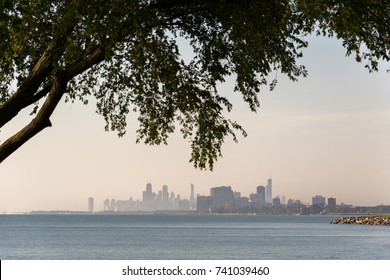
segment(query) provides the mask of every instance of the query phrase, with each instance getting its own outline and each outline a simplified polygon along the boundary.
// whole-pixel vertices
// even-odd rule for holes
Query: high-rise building
[[[163,185],[162,188],[162,200],[164,201],[168,201],[169,196],[168,187],[167,185]]]
[[[210,195],[212,199],[212,208],[217,209],[217,210],[222,208],[225,209],[233,209],[234,205],[234,199],[233,192],[230,186],[222,186],[220,187],[215,187],[210,189]]]
[[[263,186],[258,186],[256,190],[258,191],[256,193],[259,197],[258,202],[260,202],[264,203],[265,201],[266,195],[265,197],[266,193],[266,188]]]
[[[316,205],[323,206],[325,205],[325,197],[318,195],[317,195],[313,197],[312,200],[312,205]]]
[[[273,201],[272,205],[276,207],[279,207],[281,204],[280,198],[279,197],[275,197],[273,200]]]
[[[115,199],[111,199],[110,204],[109,211],[115,211],[116,209],[116,200]]]
[[[169,202],[169,196],[168,187],[167,185],[163,185],[162,187],[161,198],[162,199],[161,204],[161,210],[167,210],[169,209],[169,205],[168,200]]]
[[[265,200],[267,203],[271,203],[273,202],[272,199],[272,178],[271,178],[269,179],[268,179],[265,192]]]
[[[92,213],[93,211],[94,213],[94,199],[93,197],[89,197],[88,200],[88,212]]]
[[[108,198],[104,200],[104,205],[103,210],[105,211],[109,211],[110,207],[110,202]]]
[[[149,202],[153,200],[154,198],[154,196],[152,190],[152,185],[151,183],[147,183],[146,185],[146,189],[147,190],[143,191],[143,202]]]
[[[238,199],[241,198],[241,192],[239,192],[233,191],[233,193],[234,199]]]
[[[152,184],[151,183],[147,183],[146,186],[146,190],[148,193],[152,193]]]
[[[265,203],[265,187],[263,186],[258,186],[256,189],[256,193],[251,193],[249,197],[251,207],[255,208],[259,208],[263,206]]]
[[[336,207],[336,198],[328,198],[328,208],[331,209],[335,209]]]
[[[194,184],[191,184],[191,191],[189,203],[190,203],[190,210],[196,210],[197,203],[196,199],[194,195]]]

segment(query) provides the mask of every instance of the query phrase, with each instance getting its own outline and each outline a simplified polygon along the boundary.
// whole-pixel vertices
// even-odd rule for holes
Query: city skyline
[[[266,179],[267,183],[263,185],[259,184],[252,188],[257,189],[260,187],[264,189],[264,201],[268,203],[272,203],[273,198],[279,198],[282,205],[287,205],[287,200],[294,201],[298,201],[304,205],[309,205],[313,204],[313,200],[316,195],[322,197],[322,195],[318,195],[315,191],[311,194],[306,194],[305,199],[301,199],[297,196],[287,197],[282,193],[277,192],[273,197],[272,195],[273,191],[272,186],[272,178]],[[73,211],[85,211],[87,208],[87,212],[92,212],[105,211],[104,206],[104,201],[107,200],[121,201],[122,202],[126,200],[125,197],[118,197],[102,200],[102,207],[100,207],[100,203],[97,204],[96,201],[95,196],[92,195],[88,197],[88,205],[86,209],[83,208],[77,209],[64,208],[42,209],[37,208],[37,209],[22,211],[16,211],[12,213],[35,211],[54,211],[58,210]],[[180,196],[180,192],[176,194],[184,200],[190,200],[194,192],[194,184],[189,182],[188,186],[188,190],[185,190],[185,187],[180,187],[187,195]],[[357,206],[375,206],[384,204],[384,203],[368,205],[362,204],[354,204],[347,200],[345,201],[341,201],[342,204]],[[127,196],[134,201],[140,201],[142,202],[144,198],[142,194],[133,196]],[[197,195],[198,196],[203,196],[208,194],[196,192],[195,199]],[[270,192],[266,189],[270,187],[272,200],[268,201]],[[250,197],[251,191],[242,194],[244,196]],[[163,184],[160,186],[162,189],[170,187],[166,184]],[[329,194],[329,195],[322,198],[334,198],[334,195]],[[148,190],[148,186],[153,186],[150,180],[146,185]],[[223,185],[217,185],[219,186],[210,187],[210,190],[217,187]],[[9,212],[3,210],[3,214]],[[239,191],[241,194],[241,191],[235,189],[235,191]],[[170,210],[168,209],[159,209],[162,210]],[[227,186],[232,187],[228,183]],[[157,193],[153,193],[154,195],[158,195]],[[174,194],[174,191],[170,192]],[[253,189],[252,192],[253,195]]]
[[[356,63],[353,57],[345,57],[345,51],[338,40],[312,36],[301,63],[308,67],[309,76],[294,83],[277,72],[278,84],[272,93],[265,86],[259,96],[261,106],[257,114],[252,113],[237,94],[232,92],[234,77],[220,86],[221,92],[233,102],[233,111],[227,116],[242,125],[248,133],[248,138],[239,137],[237,145],[230,138],[226,140],[222,148],[223,157],[215,163],[214,172],[195,170],[190,162],[190,144],[176,132],[168,140],[168,146],[148,146],[135,143],[137,126],[137,115],[133,112],[129,115],[127,133],[123,138],[104,131],[104,120],[96,114],[92,99],[90,106],[62,102],[52,119],[53,126],[30,141],[3,162],[0,167],[0,212],[24,212],[36,210],[68,209],[73,210],[85,209],[85,198],[94,197],[95,203],[109,197],[137,197],[144,187],[144,182],[150,180],[157,186],[168,185],[170,189],[187,197],[189,192],[188,186],[191,182],[197,187],[197,193],[205,193],[213,186],[229,185],[248,196],[252,188],[272,177],[280,195],[299,198],[309,204],[313,195],[318,194],[337,197],[338,201],[356,205],[371,205],[390,204],[390,178],[388,174],[390,163],[390,101],[389,64],[381,63],[379,73],[368,73],[363,64]],[[6,126],[1,131],[0,140],[4,139],[23,123],[24,116],[20,113],[12,127]],[[28,108],[25,115],[30,113]]]
[[[139,197],[140,199],[130,197],[129,199],[119,198],[106,198],[101,203],[95,204],[95,197],[91,196],[87,197],[87,204],[86,209],[55,209],[45,210],[41,209],[31,210],[31,212],[35,212],[46,211],[51,212],[62,211],[87,212],[91,213],[96,212],[127,212],[141,211],[149,212],[171,210],[198,210],[193,206],[197,204],[196,199],[200,197],[214,196],[213,189],[229,188],[235,197],[249,199],[250,202],[256,202],[256,196],[260,195],[261,205],[273,205],[277,201],[278,205],[283,205],[296,204],[308,206],[318,204],[329,204],[330,199],[333,208],[336,206],[336,198],[331,195],[327,197],[317,194],[311,196],[310,201],[303,201],[297,197],[286,197],[282,194],[272,195],[272,178],[268,178],[266,186],[260,185],[254,187],[254,192],[250,193],[246,196],[241,194],[240,190],[234,189],[230,186],[214,186],[209,189],[209,195],[205,194],[195,194],[195,187],[193,183],[189,183],[190,189],[190,195],[187,197],[181,196],[180,193],[176,194],[172,191],[168,191],[169,187],[165,184],[161,185],[161,190],[156,193],[152,191],[153,187],[151,182],[146,183],[146,188]],[[176,199],[185,203],[184,207],[175,206],[172,208],[161,205],[157,207],[139,206],[149,201],[156,202]],[[385,204],[371,205],[355,205],[342,201],[339,205],[343,205],[355,207],[360,207],[379,206]],[[134,203],[131,209],[126,209],[124,204],[129,203]],[[271,201],[267,199],[272,196]],[[24,212],[14,212],[17,213],[26,213]],[[138,202],[138,206],[134,205]],[[5,210],[3,214],[7,213]]]
[[[195,188],[194,184],[190,183],[190,196],[187,198],[173,192],[168,192],[168,185],[163,185],[158,192],[153,192],[153,187],[150,182],[146,183],[146,187],[142,194],[142,199],[134,199],[131,196],[128,200],[120,199],[106,198],[103,202],[103,208],[96,211],[97,212],[136,212],[175,211],[180,210],[185,211],[192,210],[190,211],[207,212],[203,209],[199,211],[199,205],[203,205],[209,201],[212,197],[221,196],[235,201],[235,205],[230,205],[226,206],[224,201],[220,202],[222,207],[236,209],[251,205],[252,207],[270,205],[276,206],[296,204],[301,205],[310,205],[307,203],[302,203],[299,198],[288,198],[287,203],[285,197],[277,194],[274,198],[272,195],[272,178],[268,178],[266,187],[260,185],[255,188],[255,192],[245,196],[241,194],[240,190],[235,190],[230,186],[219,186],[210,188],[209,195],[201,194],[195,194]],[[331,210],[336,207],[336,197],[330,197],[326,198],[321,195],[314,195],[312,199],[311,205],[324,205],[327,204]],[[94,197],[88,197],[88,212],[94,212]],[[342,202],[341,205],[349,205]],[[203,202],[199,202],[200,198]],[[325,202],[328,198],[328,203]]]
[[[302,203],[300,199],[294,198],[288,198],[287,203],[284,196],[277,195],[273,198],[272,193],[272,178],[269,178],[265,187],[261,185],[257,186],[252,193],[247,196],[243,196],[239,190],[235,190],[230,186],[218,186],[210,188],[209,195],[199,194],[195,195],[195,188],[194,184],[190,183],[190,195],[188,198],[168,191],[169,187],[163,184],[160,191],[153,192],[153,186],[150,182],[146,183],[145,189],[142,193],[142,199],[134,199],[131,197],[128,199],[122,199],[106,198],[103,202],[103,207],[95,211],[94,198],[89,196],[87,208],[89,212],[144,212],[167,211],[178,211],[176,210],[187,211],[208,212],[212,208],[217,211],[219,207],[228,210],[238,209],[246,207],[258,208],[268,205],[277,206],[297,204],[300,205],[310,205],[306,203]],[[311,205],[318,205],[322,206],[328,204],[331,209],[336,207],[336,198],[332,197],[328,197],[328,203],[325,202],[327,198],[320,195],[314,195],[312,199]],[[207,203],[208,205],[205,210],[204,208]],[[218,199],[213,201],[213,197]]]

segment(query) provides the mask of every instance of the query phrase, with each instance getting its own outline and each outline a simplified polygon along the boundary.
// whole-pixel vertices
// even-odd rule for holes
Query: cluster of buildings
[[[266,186],[258,186],[255,193],[251,193],[248,197],[243,197],[240,192],[234,192],[230,186],[225,186],[210,188],[210,196],[197,196],[197,212],[204,213],[233,212],[251,212],[273,214],[314,214],[326,212],[328,210],[336,210],[336,198],[328,198],[326,204],[326,198],[319,195],[313,196],[311,205],[305,205],[299,200],[288,199],[287,204],[283,196],[281,200],[279,196],[273,198],[272,193],[272,179],[268,179]]]
[[[285,197],[280,198],[279,196],[273,197],[272,192],[272,179],[270,178],[265,186],[260,185],[256,187],[256,191],[247,197],[241,196],[241,193],[235,191],[229,186],[211,187],[209,196],[194,195],[194,185],[191,183],[191,194],[189,199],[182,199],[179,195],[175,196],[174,192],[169,192],[167,185],[163,185],[161,189],[157,192],[153,192],[151,183],[146,183],[146,188],[142,193],[142,201],[130,199],[124,200],[106,199],[103,203],[103,212],[121,212],[140,211],[144,212],[165,211],[195,211],[201,213],[232,212],[241,211],[247,211],[273,213],[270,209],[286,209],[286,208],[302,210],[304,205],[298,200],[289,199],[286,204]],[[336,198],[328,198],[326,204],[326,198],[317,194],[312,199],[312,207],[316,209],[336,209]],[[94,212],[94,200],[91,196],[88,200],[88,212]],[[278,211],[274,213],[287,213]]]
[[[233,191],[230,186],[225,186],[210,188],[210,196],[197,196],[197,211],[206,213],[211,212],[230,211],[243,208],[248,208],[248,207],[256,209],[266,205],[270,205],[276,203],[280,205],[280,198],[278,197],[272,199],[272,179],[268,179],[266,186],[258,186],[255,193],[251,193],[248,197],[243,197],[240,192]]]
[[[176,197],[174,192],[169,192],[167,185],[163,185],[161,190],[157,192],[153,192],[151,183],[147,183],[145,191],[143,191],[142,196],[142,201],[131,198],[127,200],[105,199],[103,202],[103,212],[123,212],[138,211],[143,212],[166,211],[181,211],[196,210],[196,198],[194,194],[194,186],[195,185],[191,184],[191,194],[189,199],[182,199],[179,194]],[[93,198],[88,199],[88,211],[93,213]],[[91,207],[90,200],[92,199],[92,205]]]
[[[312,206],[318,206],[322,207],[327,206],[327,208],[331,209],[335,209],[336,207],[336,198],[328,198],[326,204],[326,198],[320,195],[317,195],[312,198]]]

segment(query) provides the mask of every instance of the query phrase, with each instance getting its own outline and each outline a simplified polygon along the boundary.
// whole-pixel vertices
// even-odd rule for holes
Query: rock
[[[331,221],[330,223],[333,224],[350,224],[367,225],[388,226],[390,226],[390,217],[370,216],[363,216],[359,217],[342,217],[336,220]]]

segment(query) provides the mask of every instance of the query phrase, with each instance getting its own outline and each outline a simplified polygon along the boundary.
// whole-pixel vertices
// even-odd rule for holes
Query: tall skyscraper
[[[265,198],[266,190],[264,186],[258,186],[257,189],[257,196],[258,196],[257,200],[258,200],[257,202],[263,203],[265,202]]]
[[[168,187],[167,185],[163,185],[162,188],[162,200],[164,201],[168,201],[169,196]]]
[[[328,208],[331,209],[335,209],[336,207],[336,198],[328,198]]]
[[[94,199],[93,197],[89,197],[88,200],[88,212],[92,213],[93,211],[94,213]]]
[[[104,204],[103,210],[105,211],[109,211],[110,208],[109,204],[110,206],[110,202],[108,198],[106,199],[105,199],[103,204]]]
[[[147,183],[146,186],[146,192],[151,193],[152,193],[152,184],[151,183]]]
[[[190,210],[196,210],[197,204],[196,197],[195,199],[194,192],[194,186],[195,185],[191,184],[191,193],[189,202],[190,204]]]
[[[272,203],[272,179],[270,178],[267,183],[265,193],[266,197],[265,195],[265,201],[268,203]]]
[[[256,193],[251,193],[249,197],[251,206],[255,208],[258,208],[264,205],[265,203],[265,187],[263,186],[258,186],[256,189]]]
[[[147,190],[143,191],[143,202],[149,202],[153,200],[154,198],[152,190],[152,185],[151,183],[147,183],[146,185],[146,189]]]
[[[163,185],[162,187],[161,200],[162,198],[161,205],[161,210],[168,210],[169,208],[169,196],[168,187],[167,185]]]

